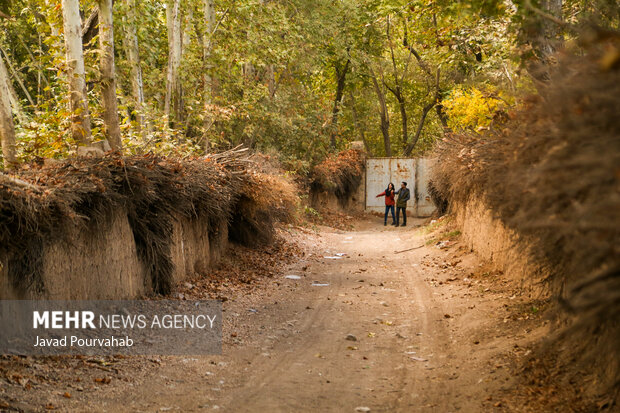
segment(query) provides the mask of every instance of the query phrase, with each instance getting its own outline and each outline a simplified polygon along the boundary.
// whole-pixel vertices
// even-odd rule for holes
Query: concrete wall
[[[376,195],[384,191],[390,181],[394,184],[396,189],[400,189],[400,182],[406,181],[411,193],[411,199],[408,203],[407,211],[414,216],[423,217],[430,216],[436,210],[428,193],[427,187],[432,167],[432,161],[425,158],[384,158],[367,158],[366,163],[366,170],[364,190],[365,207],[366,211],[384,212],[385,205],[383,197],[376,199]]]
[[[43,288],[42,293],[29,289],[25,291],[18,291],[11,285],[5,262],[0,272],[0,299],[26,299],[31,298],[60,300],[129,299],[151,294],[152,290],[150,275],[145,269],[138,256],[133,234],[126,213],[117,210],[113,212],[107,223],[103,223],[92,231],[88,231],[76,226],[70,242],[52,242],[43,246],[43,266],[41,273]],[[173,223],[173,231],[171,243],[171,258],[174,266],[173,283],[177,284],[193,273],[202,273],[220,259],[223,250],[227,244],[227,223],[222,223],[219,228],[212,229],[210,238],[208,222],[199,219],[193,220],[178,217]]]

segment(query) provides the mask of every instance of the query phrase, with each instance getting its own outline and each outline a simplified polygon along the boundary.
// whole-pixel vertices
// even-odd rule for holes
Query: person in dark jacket
[[[385,196],[385,204],[384,227],[387,223],[388,212],[391,211],[392,221],[392,225],[396,225],[395,214],[394,216],[395,194],[395,189],[393,183],[389,183],[385,191],[381,193],[376,196],[377,197]]]
[[[407,183],[403,181],[399,190],[395,192],[398,196],[396,203],[396,221],[395,226],[399,226],[400,211],[402,210],[403,218],[403,222],[401,226],[406,226],[406,219],[407,221],[406,210],[407,202],[410,198],[410,191],[407,187]]]

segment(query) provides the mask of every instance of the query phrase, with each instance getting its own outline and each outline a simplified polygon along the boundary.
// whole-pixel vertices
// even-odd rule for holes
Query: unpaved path
[[[269,279],[253,294],[240,296],[224,304],[225,336],[223,355],[206,357],[167,357],[146,359],[122,378],[90,391],[73,392],[70,401],[59,396],[52,402],[61,409],[103,411],[199,411],[212,410],[236,412],[355,412],[367,407],[373,412],[479,412],[505,408],[505,404],[491,396],[510,388],[514,384],[506,362],[506,354],[525,345],[534,334],[517,325],[507,329],[507,292],[497,291],[467,277],[477,264],[469,253],[456,260],[454,252],[425,245],[424,235],[413,227],[397,228],[380,226],[375,217],[357,223],[357,230],[348,232],[326,229],[308,241],[307,250],[316,254],[301,258],[285,274],[301,275],[301,280],[286,279],[283,274],[276,279]],[[347,254],[338,259],[323,258],[337,253]],[[421,245],[425,246],[402,253],[395,252]]]

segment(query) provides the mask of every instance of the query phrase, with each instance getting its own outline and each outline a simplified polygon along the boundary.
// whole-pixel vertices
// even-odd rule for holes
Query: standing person
[[[406,226],[406,219],[407,221],[406,210],[407,202],[410,198],[410,191],[407,187],[407,183],[403,181],[401,184],[401,188],[396,192],[395,192],[398,196],[396,204],[396,221],[395,226],[399,226],[400,211],[402,210],[403,218],[403,222],[401,226]]]
[[[387,189],[383,192],[377,195],[377,197],[385,196],[385,204],[384,227],[387,223],[388,212],[391,211],[392,221],[392,225],[396,225],[395,214],[394,216],[395,194],[395,189],[393,183],[389,183]]]

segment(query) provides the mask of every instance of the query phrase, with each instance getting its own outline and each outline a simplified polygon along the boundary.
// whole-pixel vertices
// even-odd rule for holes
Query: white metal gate
[[[405,181],[411,192],[411,199],[408,203],[408,209],[414,216],[430,216],[435,209],[427,190],[431,162],[424,158],[368,158],[366,162],[366,182],[365,186],[366,198],[365,209],[372,211],[383,212],[385,207],[384,198],[375,196],[387,189],[388,183],[392,182],[396,189],[400,188],[401,181]]]

